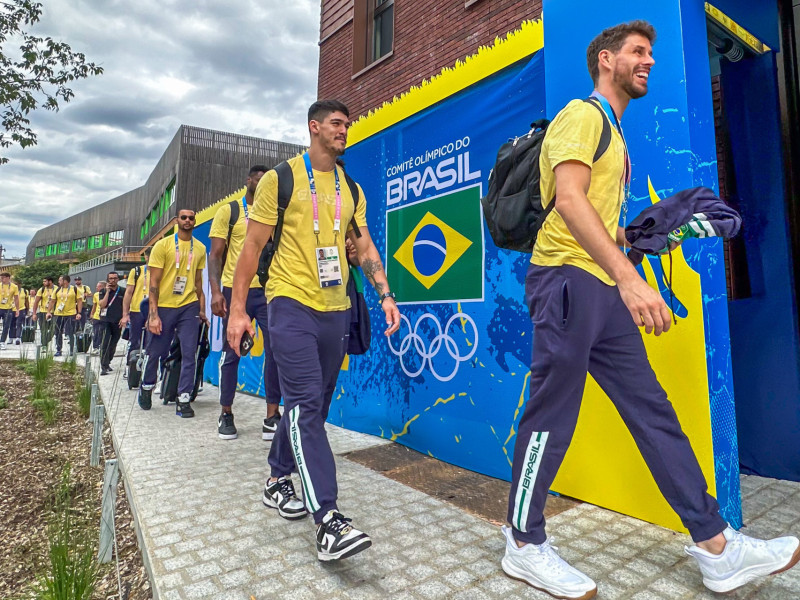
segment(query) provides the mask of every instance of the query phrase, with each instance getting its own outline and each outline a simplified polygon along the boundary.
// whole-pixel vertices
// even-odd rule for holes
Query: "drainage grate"
[[[425,455],[396,443],[391,443],[351,452],[343,456],[380,473],[387,477],[439,499],[450,503],[472,514],[497,525],[505,523],[510,486],[508,482],[457,467]],[[549,495],[547,500],[544,517],[549,518],[581,503],[569,498]]]

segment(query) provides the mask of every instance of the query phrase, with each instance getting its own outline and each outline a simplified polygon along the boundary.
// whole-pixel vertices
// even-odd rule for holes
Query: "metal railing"
[[[93,258],[87,261],[74,265],[69,268],[69,274],[72,275],[90,270],[99,267],[119,262],[144,262],[143,253],[147,247],[138,246],[134,247],[128,246],[124,246]]]

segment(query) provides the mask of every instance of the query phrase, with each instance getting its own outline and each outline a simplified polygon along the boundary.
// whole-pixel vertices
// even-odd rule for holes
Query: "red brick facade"
[[[394,42],[393,55],[353,77],[353,19],[321,42],[318,82],[318,98],[337,98],[349,105],[352,119],[365,113],[438,73],[444,67],[452,66],[456,60],[474,53],[481,46],[491,44],[494,40],[517,28],[525,20],[539,18],[542,10],[541,0],[480,0],[465,9],[465,0],[438,0],[431,2],[416,0],[395,0]],[[341,3],[334,0],[324,0],[322,6],[322,22],[326,23],[326,12],[338,7]]]

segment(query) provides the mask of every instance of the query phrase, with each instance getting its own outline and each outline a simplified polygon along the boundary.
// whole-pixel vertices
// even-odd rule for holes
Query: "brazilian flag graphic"
[[[479,300],[483,297],[483,232],[480,202],[480,187],[476,186],[387,211],[387,273],[390,286],[397,296],[398,303],[416,303]]]

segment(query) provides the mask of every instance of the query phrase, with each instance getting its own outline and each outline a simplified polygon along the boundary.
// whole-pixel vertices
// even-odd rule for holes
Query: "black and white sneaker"
[[[146,410],[150,410],[152,406],[152,388],[147,389],[142,386],[140,386],[137,396],[138,403],[141,409]]]
[[[273,482],[267,481],[263,492],[262,501],[265,506],[277,509],[280,516],[289,520],[295,520],[304,518],[308,513],[302,501],[296,495],[291,479],[287,477],[281,477]]]
[[[282,415],[278,412],[271,417],[264,419],[262,427],[262,439],[266,441],[272,441],[276,432]]]
[[[351,519],[346,518],[338,512],[331,510],[325,516],[322,522],[317,526],[316,541],[319,561],[330,561],[346,558],[365,550],[371,546],[371,539],[367,534],[356,529],[350,525]]]
[[[220,439],[227,440],[237,439],[238,435],[234,422],[234,417],[233,413],[228,413],[224,412],[220,414],[218,421],[218,434]]]
[[[176,402],[176,415],[185,418],[191,418],[195,416],[195,414],[191,406],[190,401],[190,395],[187,393],[182,393]]]

